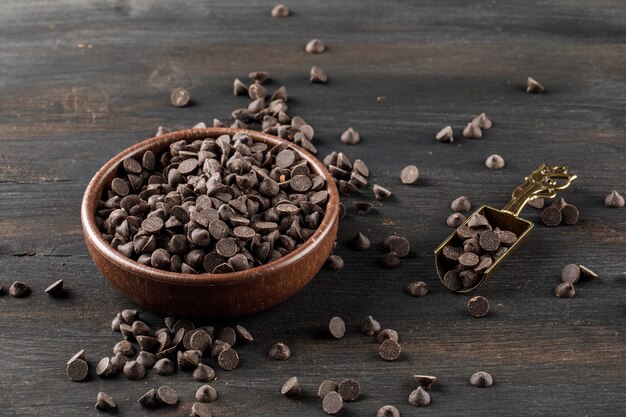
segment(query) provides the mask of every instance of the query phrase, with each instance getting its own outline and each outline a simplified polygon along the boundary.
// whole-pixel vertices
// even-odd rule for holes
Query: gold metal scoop
[[[557,190],[566,189],[577,176],[573,174],[568,174],[567,166],[548,166],[544,162],[526,178],[524,182],[513,191],[511,200],[502,210],[496,209],[487,205],[483,205],[470,216],[466,220],[460,227],[465,226],[476,213],[486,217],[492,227],[513,232],[517,236],[517,240],[503,253],[495,257],[492,264],[483,272],[476,284],[468,288],[463,288],[455,292],[466,293],[480,286],[519,245],[532,229],[534,223],[518,217],[523,208],[529,200],[540,197],[547,198],[555,198]],[[456,229],[435,251],[435,261],[438,275],[444,285],[444,275],[456,265],[447,259],[442,254],[444,246],[463,247],[463,241],[457,234]]]

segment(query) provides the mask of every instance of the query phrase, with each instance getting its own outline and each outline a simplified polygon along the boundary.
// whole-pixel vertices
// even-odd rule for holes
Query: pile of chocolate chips
[[[461,246],[446,245],[442,250],[441,258],[447,271],[444,276],[444,283],[449,290],[456,291],[473,288],[481,281],[483,273],[492,265],[495,260],[507,251],[509,247],[517,241],[517,235],[513,232],[492,227],[486,217],[480,214],[473,214],[466,225],[459,226],[456,230],[457,241]]]
[[[131,158],[124,160],[117,177],[113,179],[98,206],[95,218],[103,238],[122,254],[142,264],[169,271],[187,273],[224,273],[246,269],[273,261],[291,252],[312,236],[324,216],[328,195],[325,179],[311,170],[308,164],[286,143],[272,147],[252,140],[247,134],[238,133],[231,137],[227,135],[188,142],[183,140],[171,144],[168,150],[159,156],[147,150],[139,160]]]

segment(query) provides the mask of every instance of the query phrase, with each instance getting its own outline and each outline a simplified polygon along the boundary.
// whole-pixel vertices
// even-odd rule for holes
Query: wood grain
[[[242,367],[230,373],[218,371],[219,400],[210,406],[216,416],[323,416],[315,391],[321,380],[355,377],[363,384],[363,399],[346,405],[345,416],[372,416],[382,404],[396,404],[403,415],[594,416],[623,415],[626,408],[626,280],[622,277],[626,239],[626,211],[604,208],[602,200],[613,188],[625,193],[626,10],[618,0],[464,2],[456,0],[400,1],[289,2],[294,16],[283,20],[269,17],[272,2],[81,1],[4,1],[0,26],[0,278],[5,288],[16,278],[32,284],[33,296],[22,300],[0,295],[0,416],[99,415],[93,408],[97,392],[104,389],[118,401],[121,415],[143,415],[136,399],[150,388],[166,383],[177,389],[182,404],[153,414],[188,415],[198,385],[185,373],[136,381],[98,379],[72,384],[64,373],[65,361],[83,347],[93,368],[119,338],[107,329],[116,312],[132,305],[105,283],[87,254],[80,229],[79,204],[88,180],[104,162],[128,146],[152,135],[160,124],[177,130],[216,117],[227,121],[231,110],[247,102],[230,94],[232,79],[258,69],[272,72],[271,89],[284,84],[288,87],[290,113],[301,115],[314,126],[321,156],[336,148],[369,163],[373,181],[391,189],[395,195],[361,218],[351,206],[353,200],[373,201],[370,190],[346,201],[349,216],[341,223],[337,253],[346,259],[346,268],[334,274],[323,270],[305,289],[279,307],[242,321],[256,336],[255,344],[240,349]],[[545,228],[539,223],[526,242],[478,293],[490,299],[494,312],[480,321],[465,314],[466,297],[448,293],[436,278],[431,250],[451,232],[445,225],[451,200],[464,193],[476,204],[505,205],[512,190],[541,162],[567,164],[580,177],[563,195],[581,211],[581,222],[573,227]],[[386,363],[376,357],[376,343],[357,333],[358,322],[369,314],[399,332],[404,352],[399,361]],[[601,278],[578,285],[575,299],[559,300],[551,294],[563,266],[574,261],[593,268]],[[374,261],[383,251],[378,244],[389,232],[409,236],[414,250],[398,270],[380,270]],[[468,120],[484,110],[495,123],[483,139],[437,144],[433,134],[451,124],[457,135]],[[435,374],[439,380],[428,408],[415,410],[407,402],[414,372]],[[345,339],[329,341],[322,329],[332,315],[344,316],[350,327]],[[268,347],[280,339],[292,346],[293,358],[281,364],[265,358]],[[180,110],[169,105],[169,90],[180,85],[189,88],[194,105]],[[360,229],[376,244],[368,253],[352,252],[346,242]],[[283,381],[299,375],[305,395],[294,400],[278,394]],[[64,278],[71,297],[63,300],[50,299],[42,290],[56,278]],[[488,370],[496,379],[492,389],[474,389],[467,380],[475,370]],[[415,187],[400,184],[399,171],[408,163],[418,165],[422,178]],[[424,299],[414,299],[404,294],[405,284],[424,279],[433,291]],[[351,125],[362,134],[361,144],[352,147],[338,143],[339,134]],[[329,49],[324,55],[306,55],[303,45],[314,36],[324,39]],[[327,70],[329,85],[312,85],[306,80],[312,64]],[[547,86],[546,95],[528,95],[522,90],[529,74]],[[500,172],[486,170],[484,160],[492,153],[502,154],[508,165]],[[158,326],[163,317],[141,310],[148,323]],[[538,212],[525,208],[524,217],[537,222]]]

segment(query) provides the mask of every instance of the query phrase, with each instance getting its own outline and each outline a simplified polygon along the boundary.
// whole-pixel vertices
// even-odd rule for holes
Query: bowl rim
[[[176,131],[146,139],[123,150],[109,160],[94,174],[85,191],[81,204],[81,221],[85,238],[101,254],[109,261],[126,270],[152,280],[174,285],[225,285],[245,282],[286,267],[311,254],[331,232],[335,223],[339,221],[339,194],[333,178],[320,160],[296,144],[272,135],[248,129],[226,128],[214,128],[196,128]],[[142,264],[123,255],[104,240],[95,222],[95,211],[105,185],[105,178],[118,168],[123,160],[159,146],[164,146],[180,140],[194,140],[206,138],[215,138],[226,134],[232,136],[237,133],[246,133],[255,141],[276,145],[286,143],[312,166],[316,174],[323,176],[326,181],[329,196],[325,214],[315,232],[299,247],[288,254],[272,262],[245,270],[221,274],[187,274],[162,270]]]

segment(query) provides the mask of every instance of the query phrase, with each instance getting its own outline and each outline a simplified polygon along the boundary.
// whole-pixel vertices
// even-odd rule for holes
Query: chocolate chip
[[[571,204],[565,204],[561,209],[562,219],[562,223],[568,225],[574,225],[578,223],[579,217],[579,213],[578,208]]]
[[[489,230],[485,230],[480,236],[479,240],[479,244],[482,249],[486,251],[496,251],[500,245],[500,235],[496,232]]]
[[[452,291],[460,291],[463,287],[463,283],[460,276],[458,271],[453,270],[449,270],[451,271],[446,272],[444,276],[444,285]]]
[[[350,145],[355,145],[359,143],[360,141],[360,134],[351,127],[348,128],[348,129],[341,134],[340,141],[345,144]]]
[[[154,373],[161,376],[168,376],[173,375],[176,371],[176,365],[171,359],[167,358],[160,359],[154,364],[153,369]]]
[[[183,107],[187,105],[190,101],[190,97],[189,93],[186,89],[182,88],[176,88],[171,92],[170,97],[170,101],[173,106],[178,107]]]
[[[576,264],[567,264],[563,269],[561,274],[561,278],[564,283],[574,284],[579,281],[581,271],[580,267]]]
[[[157,390],[155,389],[150,389],[150,390],[140,397],[137,402],[141,404],[143,407],[147,407],[152,408],[157,407],[159,404],[157,394]]]
[[[545,89],[543,85],[542,85],[537,81],[531,77],[527,77],[527,85],[526,92],[532,94],[544,93]]]
[[[239,357],[237,353],[234,349],[230,348],[226,348],[219,353],[218,358],[218,363],[221,368],[227,371],[230,371],[236,368],[239,364]]]
[[[406,288],[406,292],[410,295],[414,297],[418,297],[419,298],[424,297],[429,293],[429,289],[426,283],[422,281],[416,281],[418,282],[413,282],[408,284]]]
[[[554,291],[555,295],[560,298],[571,298],[575,296],[575,290],[574,286],[570,283],[563,282],[558,284],[557,284]]]
[[[328,78],[327,77],[326,73],[321,69],[315,66],[313,66],[310,71],[310,81],[314,83],[326,83]]]
[[[110,359],[110,363],[111,371],[116,374],[122,372],[124,366],[127,361],[127,359],[120,353],[122,352],[118,352]]]
[[[362,322],[360,330],[362,334],[369,336],[373,336],[378,334],[381,330],[381,324],[370,315]]]
[[[488,227],[491,231],[491,227],[489,222],[487,218],[484,216],[480,214],[476,213],[474,213],[469,219],[467,226],[471,228],[475,228],[475,229],[483,227]]]
[[[486,160],[485,164],[487,168],[494,170],[498,170],[504,168],[505,164],[504,160],[500,155],[496,154],[491,154]]]
[[[339,383],[338,388],[338,393],[344,401],[354,401],[358,399],[361,393],[360,388],[360,384],[356,380],[352,379],[345,379]],[[328,394],[329,396],[332,392]]]
[[[377,184],[373,184],[372,190],[376,199],[376,200],[381,201],[391,196],[392,195],[391,191]]]
[[[272,346],[269,351],[269,356],[271,359],[283,361],[289,359],[291,355],[291,351],[288,346],[281,342],[278,342]]]
[[[587,267],[583,265],[578,265],[580,270],[581,275],[588,278],[598,278],[598,274],[597,274],[593,271]]]
[[[127,340],[123,340],[116,343],[113,349],[113,354],[117,354],[118,352],[122,354],[126,357],[129,358],[135,355],[136,351],[135,347]]]
[[[453,211],[458,212],[466,212],[470,210],[471,208],[471,204],[468,198],[464,196],[461,196],[452,201],[451,206],[450,206]]]
[[[196,392],[195,396],[198,401],[204,403],[213,402],[217,400],[218,394],[215,388],[208,384],[200,387]]]
[[[130,380],[139,380],[144,378],[145,374],[145,367],[140,363],[136,361],[129,361],[124,365],[123,372],[125,377]]]
[[[533,198],[528,201],[528,205],[536,209],[542,209],[544,206],[544,199],[540,197],[536,197],[534,198]]]
[[[544,209],[541,214],[541,219],[544,224],[551,227],[558,226],[562,220],[562,216],[561,212],[558,208],[553,206],[549,206]]]
[[[290,11],[286,5],[282,4],[278,4],[272,8],[271,15],[273,17],[287,17],[290,15]]]
[[[487,117],[485,113],[482,113],[472,120],[472,123],[484,130],[489,130],[492,126],[492,121]]]
[[[63,286],[63,281],[64,280],[60,279],[55,281],[47,287],[44,291],[48,294],[52,296],[52,297],[59,298],[64,297],[65,293]]]
[[[446,223],[449,227],[456,228],[460,226],[465,222],[466,218],[463,214],[459,213],[453,213],[447,218]]]
[[[357,235],[353,238],[352,243],[353,248],[359,251],[364,251],[368,250],[371,246],[371,242],[369,238],[362,233],[357,231]]]
[[[400,417],[400,413],[397,408],[391,405],[386,405],[382,407],[377,411],[376,417]]]
[[[137,362],[138,362],[144,366],[144,368],[148,369],[152,369],[157,361],[157,359],[156,355],[150,352],[146,351],[141,351],[137,357]]]
[[[336,255],[330,255],[327,259],[325,263],[325,268],[331,271],[336,271],[341,270],[344,266],[344,262],[342,258],[340,256]]]
[[[438,379],[434,376],[422,375],[414,375],[413,378],[416,384],[426,390],[430,389],[436,382],[437,380]]]
[[[97,395],[96,403],[95,404],[95,408],[101,411],[109,411],[117,409],[117,405],[113,398],[108,394],[104,392],[100,391]]]
[[[489,387],[493,385],[493,380],[492,376],[488,373],[483,371],[479,371],[471,375],[470,380],[470,384],[476,387],[485,388]]]
[[[454,137],[453,130],[451,126],[447,126],[442,129],[436,134],[436,140],[446,143],[450,143],[454,142]]]
[[[187,371],[194,370],[202,360],[202,352],[195,350],[177,351],[177,365],[180,370]]]
[[[114,373],[114,370],[110,359],[111,358],[105,357],[101,359],[96,367],[96,374],[101,377],[106,377]]]
[[[80,351],[83,352],[83,356],[74,357],[68,361],[66,369],[67,374],[72,381],[78,382],[82,381],[86,379],[88,375],[88,365],[84,358],[84,351]]]
[[[476,266],[479,262],[480,261],[479,256],[473,253],[468,253],[466,252],[459,256],[459,263],[463,266],[467,268],[471,268]]]
[[[399,258],[402,258],[408,256],[410,249],[410,242],[406,238],[399,236],[394,235],[390,235],[383,243],[383,247],[388,250],[396,253]]]
[[[10,287],[9,289],[9,293],[12,297],[17,298],[22,298],[27,296],[31,293],[31,289],[29,285],[23,282],[19,281],[15,281]]]
[[[418,387],[417,389],[412,392],[409,396],[408,400],[410,404],[419,407],[428,406],[431,400],[430,396],[422,387]]]
[[[211,381],[215,379],[216,375],[215,371],[209,366],[200,362],[194,371],[193,370],[192,376],[195,381],[200,382],[207,382]]]
[[[313,39],[309,41],[305,47],[305,51],[312,54],[316,54],[323,53],[325,50],[325,46],[324,42],[319,39]]]
[[[611,208],[623,208],[625,204],[625,200],[623,196],[619,194],[616,190],[613,190],[612,192],[605,197],[604,202],[605,206]]]
[[[396,340],[391,339],[387,339],[380,344],[378,352],[380,357],[387,361],[391,361],[396,360],[400,356],[401,352],[401,348],[399,344]]]
[[[130,190],[130,188],[127,182],[120,178],[114,178],[112,181],[110,186],[112,191],[117,195],[123,197],[129,194]]]
[[[330,380],[326,380],[321,383],[318,389],[317,396],[320,398],[324,398],[328,393],[332,392],[336,392],[338,389],[338,384],[335,382]]]
[[[281,389],[281,394],[288,397],[292,397],[300,395],[302,391],[297,377],[295,376],[288,379],[283,385]]]
[[[212,414],[209,409],[205,404],[198,402],[197,402],[192,405],[190,417],[212,417]]]
[[[252,81],[257,82],[262,84],[263,83],[268,80],[270,75],[269,72],[265,71],[253,71],[255,72],[250,72],[248,76]]]
[[[388,253],[381,255],[378,260],[379,265],[380,265],[385,268],[390,269],[394,269],[400,266],[400,260],[396,252],[388,252]]]
[[[369,175],[369,169],[366,164],[362,160],[358,159],[354,161],[353,166],[353,170],[364,177],[368,177]]]
[[[471,122],[467,124],[462,133],[465,138],[469,138],[473,139],[482,137],[482,132],[479,126],[478,126],[472,122]]]
[[[345,334],[346,329],[345,322],[339,317],[336,316],[331,318],[328,325],[328,329],[331,336],[337,339],[342,338]]]
[[[323,397],[322,407],[325,412],[330,415],[337,414],[343,407],[343,399],[341,395],[337,392],[331,391]]]
[[[489,303],[487,299],[481,296],[476,296],[471,298],[468,302],[467,307],[469,314],[475,317],[479,318],[483,317],[487,315],[489,311]]]
[[[414,165],[409,165],[404,168],[401,172],[400,177],[402,183],[405,184],[414,184],[419,178],[419,172],[418,168]]]
[[[178,397],[176,391],[172,387],[168,386],[162,386],[158,388],[156,396],[159,403],[169,406],[175,405],[178,401]]]

